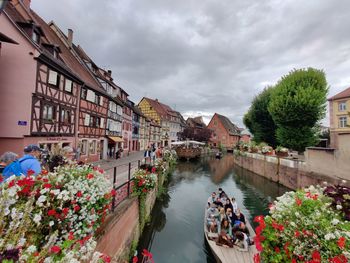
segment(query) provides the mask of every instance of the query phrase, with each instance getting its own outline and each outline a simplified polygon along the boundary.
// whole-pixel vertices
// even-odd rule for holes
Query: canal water
[[[169,180],[167,193],[163,194],[160,200],[157,201],[152,212],[152,217],[151,221],[145,229],[139,243],[139,251],[146,247],[153,255],[155,263],[191,263],[216,262],[205,240],[203,229],[204,210],[207,200],[211,193],[221,187],[231,197],[235,197],[239,207],[253,226],[253,218],[257,215],[268,214],[268,204],[290,189],[281,186],[242,168],[235,166],[233,156],[229,154],[219,160],[214,157],[205,157],[194,162],[179,162],[176,167]]]

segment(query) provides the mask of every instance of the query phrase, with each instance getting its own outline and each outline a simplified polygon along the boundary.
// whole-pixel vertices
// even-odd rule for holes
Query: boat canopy
[[[171,142],[171,145],[187,145],[192,144],[201,145],[205,145],[205,143],[196,141],[192,141],[192,140],[190,141],[183,141]]]

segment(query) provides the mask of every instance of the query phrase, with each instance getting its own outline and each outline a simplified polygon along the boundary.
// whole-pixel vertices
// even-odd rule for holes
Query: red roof
[[[148,98],[144,97],[144,98],[151,106],[160,116],[162,118],[167,118],[168,116],[167,108],[169,108],[171,110],[167,105],[160,103],[157,99],[155,100]]]
[[[339,93],[328,99],[329,101],[334,100],[346,98],[350,98],[350,87],[346,89]]]

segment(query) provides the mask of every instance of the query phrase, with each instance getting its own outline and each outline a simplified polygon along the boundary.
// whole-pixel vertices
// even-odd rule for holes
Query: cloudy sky
[[[325,70],[330,89],[329,96],[333,95],[350,86],[350,14],[350,1],[346,0],[331,1],[310,0],[306,1],[296,0],[219,0],[102,0],[32,0],[32,8],[48,22],[54,20],[64,32],[69,28],[74,29],[74,42],[81,45],[100,67],[112,70],[115,81],[129,93],[131,99],[137,102],[144,96],[156,98],[181,112],[185,117],[200,114],[210,118],[213,113],[217,112],[227,116],[238,125],[242,126],[242,117],[249,107],[252,100],[266,85],[273,84],[282,76],[294,68],[313,67]]]

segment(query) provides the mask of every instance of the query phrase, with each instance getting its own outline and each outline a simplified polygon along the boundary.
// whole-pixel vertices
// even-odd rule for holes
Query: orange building
[[[240,138],[240,129],[234,124],[226,117],[222,115],[215,113],[208,125],[208,128],[213,131],[210,141],[210,145],[214,147],[224,147],[225,149],[230,151],[233,150],[234,146],[239,142]]]

